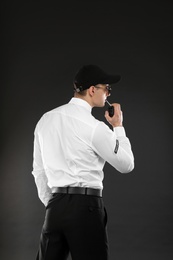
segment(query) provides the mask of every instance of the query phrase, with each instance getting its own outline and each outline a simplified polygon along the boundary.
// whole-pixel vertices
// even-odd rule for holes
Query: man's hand
[[[114,113],[113,117],[110,117],[108,111],[105,111],[105,117],[108,122],[114,127],[122,126],[123,118],[120,104],[116,103],[112,103],[114,104],[110,104],[114,107]]]

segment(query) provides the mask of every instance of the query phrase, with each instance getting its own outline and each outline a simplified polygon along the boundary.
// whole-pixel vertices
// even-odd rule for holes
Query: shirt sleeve
[[[33,162],[33,169],[32,173],[34,177],[38,193],[38,195],[40,199],[45,206],[47,206],[49,200],[51,195],[51,190],[47,184],[48,182],[47,176],[46,176],[43,163],[41,152],[39,136],[37,127],[36,127],[34,135],[34,143]]]
[[[115,127],[112,131],[107,125],[102,122],[100,122],[96,127],[93,133],[92,142],[93,149],[94,149],[96,153],[111,165],[117,170],[122,173],[127,173],[133,170],[134,168],[134,158],[130,142],[126,135],[124,127]]]

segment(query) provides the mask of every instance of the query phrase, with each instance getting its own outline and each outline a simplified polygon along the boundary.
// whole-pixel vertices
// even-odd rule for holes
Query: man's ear
[[[88,90],[90,96],[93,96],[95,92],[95,87],[94,86],[90,86],[90,88]]]

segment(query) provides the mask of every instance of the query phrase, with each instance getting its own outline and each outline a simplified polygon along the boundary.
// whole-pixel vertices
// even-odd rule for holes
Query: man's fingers
[[[118,103],[114,103],[111,105],[113,105],[115,110],[118,112],[119,111],[121,111],[121,105]]]

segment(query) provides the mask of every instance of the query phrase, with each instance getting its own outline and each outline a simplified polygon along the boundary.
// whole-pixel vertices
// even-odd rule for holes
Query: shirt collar
[[[81,106],[85,108],[90,112],[91,112],[92,108],[89,104],[89,103],[84,100],[80,98],[77,98],[73,97],[70,101],[69,103],[75,104]]]

